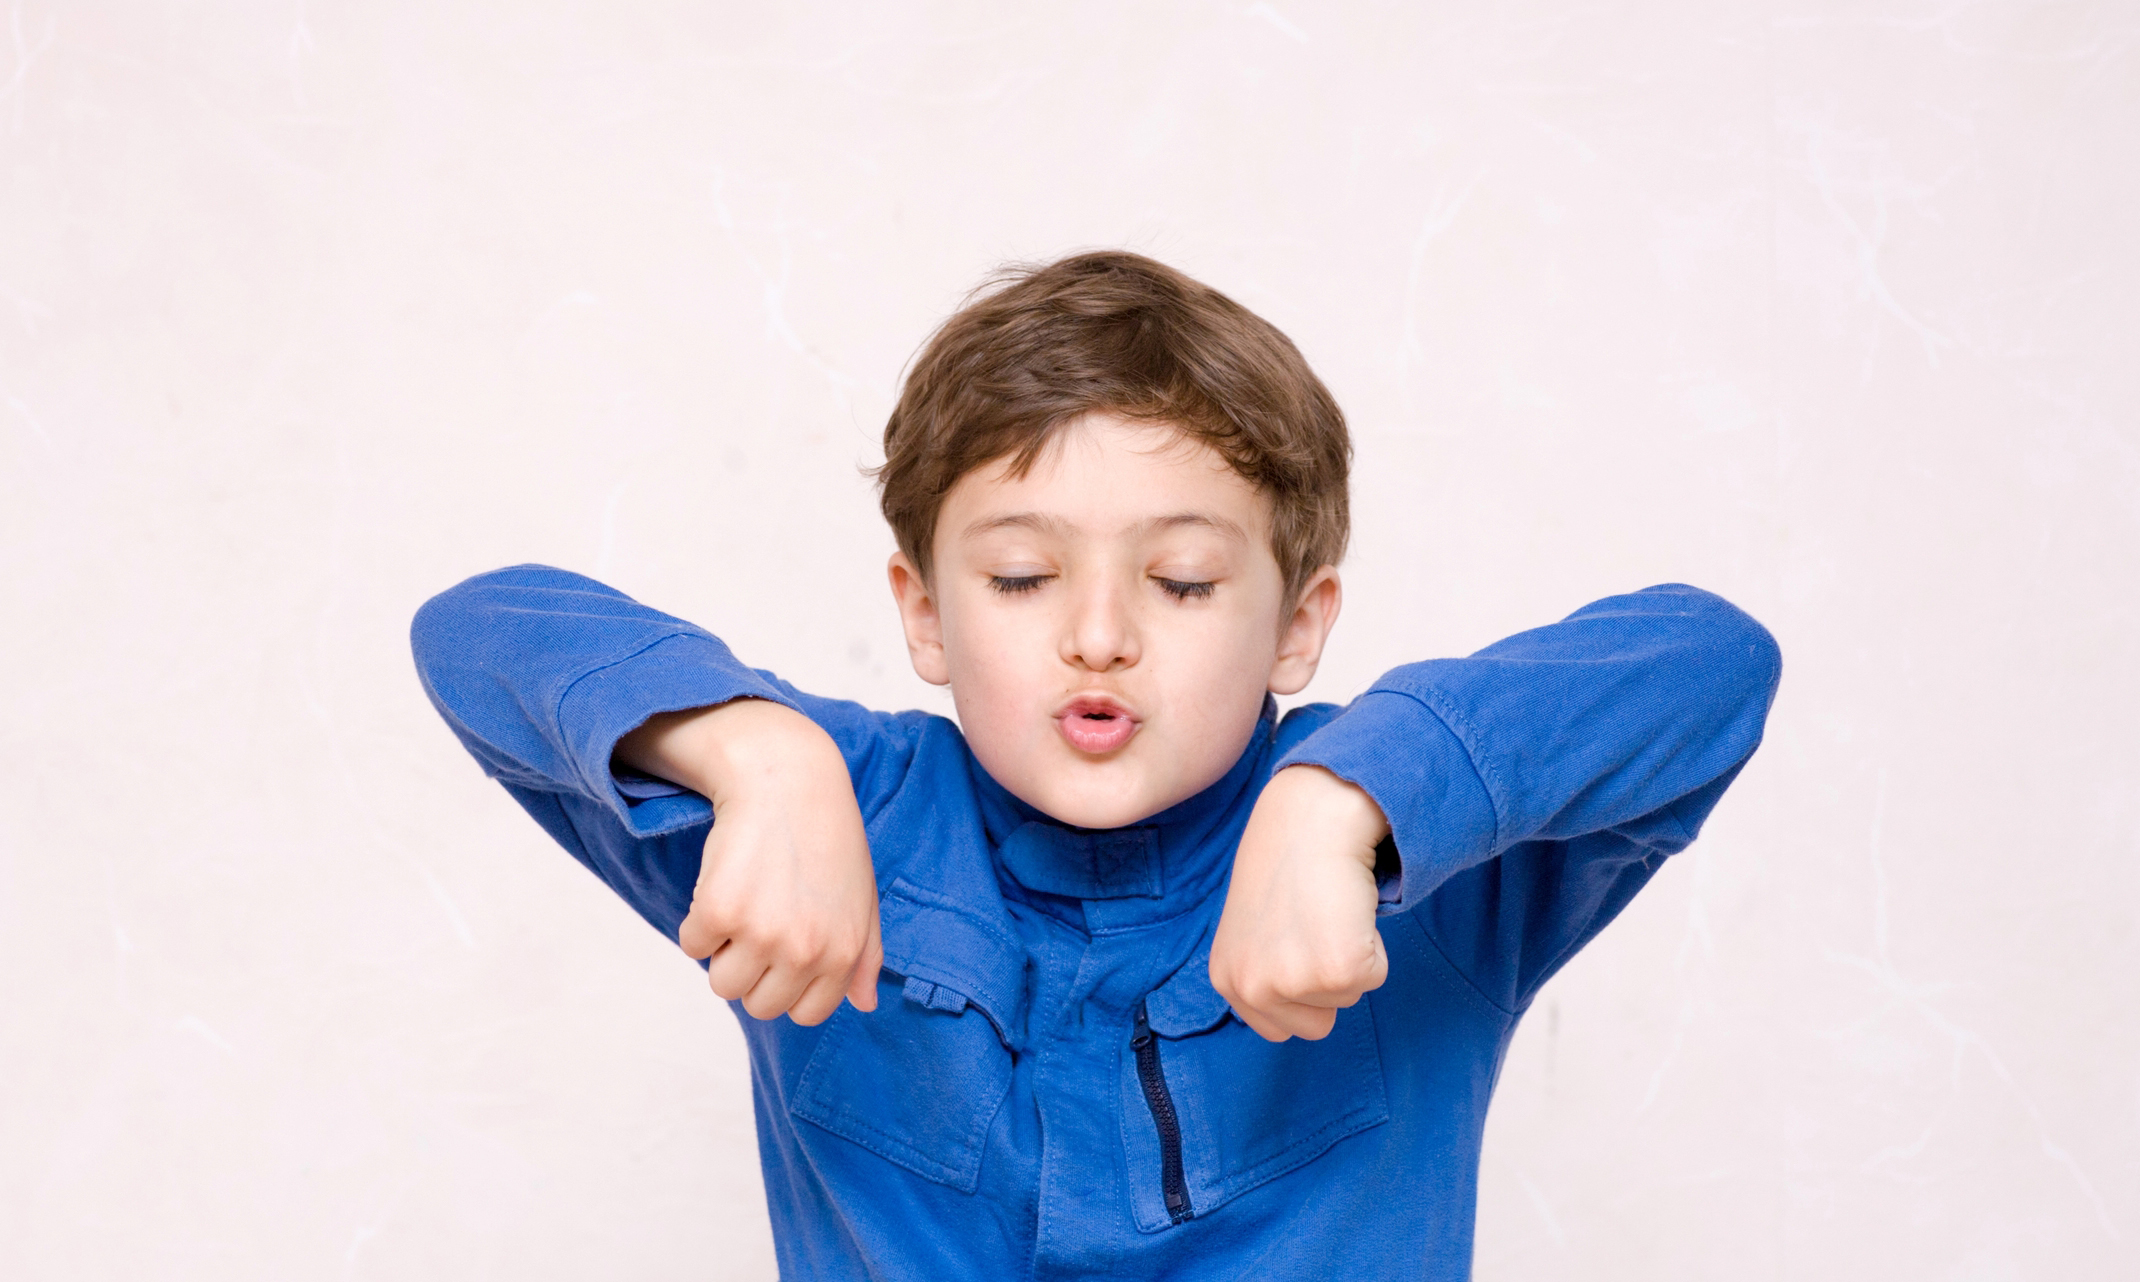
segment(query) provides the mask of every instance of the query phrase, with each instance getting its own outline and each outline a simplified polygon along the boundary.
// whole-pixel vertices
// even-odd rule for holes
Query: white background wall
[[[0,16],[0,1246],[0,1273],[26,1279],[771,1277],[739,1033],[696,970],[552,846],[461,753],[412,679],[404,629],[421,599],[472,571],[532,559],[584,570],[719,630],[744,655],[825,693],[946,709],[906,668],[880,571],[890,544],[862,477],[906,357],[968,287],[998,261],[1122,243],[1179,263],[1261,311],[1297,339],[1351,413],[1359,460],[1347,617],[1313,697],[1345,699],[1394,662],[1469,649],[1609,592],[1679,578],[1729,594],[1780,635],[1787,668],[1768,743],[1690,851],[1543,996],[1513,1048],[1487,1137],[1477,1274],[1505,1279],[2113,1279],[2140,1257],[2140,359],[2140,5],[1873,0],[1499,5],[754,5],[615,0],[194,2],[14,0]]]

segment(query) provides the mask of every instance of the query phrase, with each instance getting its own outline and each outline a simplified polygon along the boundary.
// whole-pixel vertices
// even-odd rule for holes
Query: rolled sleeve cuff
[[[591,671],[570,684],[559,700],[557,714],[561,735],[590,795],[604,798],[633,836],[656,837],[710,821],[712,805],[698,793],[638,773],[617,774],[611,762],[618,741],[652,717],[667,712],[712,706],[747,697],[766,699],[794,709],[793,702],[752,671],[742,666],[720,641],[704,634],[672,634],[621,660]]]
[[[1370,691],[1282,758],[1275,768],[1315,764],[1368,792],[1390,824],[1400,866],[1396,877],[1382,879],[1380,912],[1387,914],[1410,910],[1449,877],[1492,856],[1498,824],[1492,800],[1460,739],[1433,710],[1409,695],[1393,691]]]

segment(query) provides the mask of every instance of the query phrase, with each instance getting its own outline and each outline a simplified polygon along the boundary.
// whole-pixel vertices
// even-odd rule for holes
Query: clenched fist
[[[882,953],[876,885],[864,828],[844,761],[829,735],[803,715],[769,700],[741,699],[724,705],[655,717],[619,742],[615,756],[633,768],[700,791],[716,810],[689,912],[678,933],[686,955],[709,960],[712,991],[762,1020],[786,1013],[798,1024],[815,1025],[829,1017],[844,996],[864,1011],[874,1009]]]
[[[1242,1020],[1268,1040],[1321,1039],[1333,1029],[1337,1010],[1351,1005],[1385,981],[1389,963],[1376,924],[1375,847],[1390,831],[1382,812],[1363,790],[1316,766],[1294,766],[1278,771],[1260,794],[1240,843],[1210,959],[1210,981]]]

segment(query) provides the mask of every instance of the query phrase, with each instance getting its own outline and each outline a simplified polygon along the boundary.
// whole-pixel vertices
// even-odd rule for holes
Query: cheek
[[[1267,637],[1242,621],[1230,620],[1181,639],[1176,666],[1177,714],[1213,733],[1236,731],[1244,720],[1251,725],[1260,712],[1276,653],[1275,637]]]
[[[970,738],[997,723],[1009,723],[1023,718],[1022,701],[1047,688],[1045,666],[1048,655],[1029,634],[1030,625],[1014,616],[986,609],[947,615],[944,629],[945,651],[954,699]]]

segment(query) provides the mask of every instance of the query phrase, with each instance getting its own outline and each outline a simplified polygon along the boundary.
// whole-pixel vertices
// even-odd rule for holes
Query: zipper
[[[1160,1060],[1158,1039],[1149,1026],[1145,1004],[1140,1001],[1135,1012],[1135,1025],[1131,1041],[1142,1091],[1158,1132],[1161,1154],[1161,1181],[1164,1203],[1172,1222],[1178,1224],[1193,1217],[1183,1171],[1180,1124]]]

